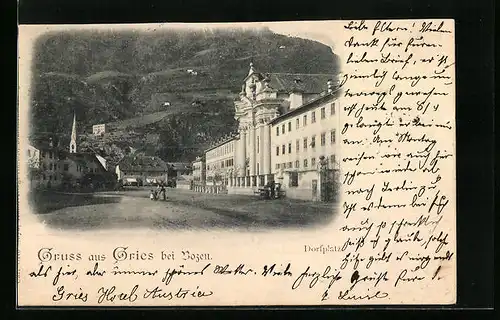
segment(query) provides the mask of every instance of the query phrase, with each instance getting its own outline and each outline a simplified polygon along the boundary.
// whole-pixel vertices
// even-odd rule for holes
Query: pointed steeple
[[[76,153],[77,151],[77,146],[76,142],[77,138],[76,127],[76,113],[74,113],[71,136],[70,149],[70,153]]]
[[[254,73],[256,73],[256,70],[255,70],[253,62],[250,62],[250,69],[248,75],[249,76],[253,74]]]

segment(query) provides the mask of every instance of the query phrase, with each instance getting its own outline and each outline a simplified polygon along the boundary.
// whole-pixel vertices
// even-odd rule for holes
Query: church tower
[[[70,153],[76,153],[77,151],[77,146],[76,142],[77,138],[76,129],[76,114],[74,114],[73,122],[72,127],[71,140],[69,148],[70,149]]]
[[[270,121],[279,115],[278,111],[280,106],[284,103],[283,99],[278,97],[278,90],[273,88],[271,84],[271,75],[259,73],[251,62],[249,73],[243,81],[242,90],[240,94],[240,100],[234,102],[235,106],[235,118],[239,123],[238,131],[239,137],[237,144],[237,151],[235,155],[235,159],[238,169],[236,185],[247,187],[261,186],[270,181],[272,173],[271,162],[271,126]]]

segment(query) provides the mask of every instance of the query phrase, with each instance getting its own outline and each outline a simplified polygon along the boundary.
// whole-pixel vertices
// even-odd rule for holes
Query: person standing
[[[268,181],[264,187],[265,193],[265,197],[266,199],[270,199],[271,197],[271,181]]]
[[[275,188],[276,198],[279,198],[280,197],[281,185],[280,183],[279,183],[275,185]]]
[[[159,199],[160,199],[161,193],[161,183],[157,184],[157,187],[155,191],[156,194],[156,198]]]
[[[273,199],[274,199],[275,195],[275,184],[274,180],[270,182],[270,198]]]
[[[163,201],[166,201],[166,189],[164,184],[162,184],[162,189]]]

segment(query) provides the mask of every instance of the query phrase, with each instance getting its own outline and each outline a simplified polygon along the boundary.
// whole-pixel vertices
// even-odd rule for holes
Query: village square
[[[109,150],[117,139],[140,137],[146,144],[169,149],[159,138],[161,121],[175,110],[181,113],[184,107],[160,95],[153,95],[151,99],[163,109],[122,120],[81,126],[80,115],[73,111],[70,131],[40,139],[31,139],[26,149],[29,171],[30,201],[33,211],[44,223],[62,228],[116,228],[136,226],[174,229],[220,227],[224,228],[299,227],[324,223],[332,218],[338,191],[339,167],[340,105],[339,98],[338,75],[333,73],[288,73],[262,69],[253,60],[247,66],[246,76],[240,79],[240,93],[233,92],[232,116],[236,122],[235,130],[213,139],[189,161],[181,162],[160,154],[137,149],[131,146],[111,157]],[[200,77],[197,70],[184,70],[192,77]]]

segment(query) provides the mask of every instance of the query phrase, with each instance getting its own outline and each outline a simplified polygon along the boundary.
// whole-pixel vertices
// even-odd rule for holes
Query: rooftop
[[[211,144],[205,151],[206,152],[210,151],[214,149],[235,139],[237,135],[238,134],[234,133],[227,136],[221,138]]]
[[[288,93],[294,90],[302,91],[304,93],[315,93],[317,94],[325,91],[327,84],[328,80],[334,79],[336,77],[332,74],[311,74],[289,73],[271,73],[267,74],[270,80],[270,87],[275,89],[279,92],[286,92]]]
[[[325,102],[325,101],[337,99],[339,92],[338,87],[337,89],[329,93],[327,93],[316,98],[302,105],[283,114],[273,119],[270,123],[270,124],[274,124],[280,122],[280,121],[309,110],[317,105],[317,103]]]
[[[160,158],[156,156],[134,155],[126,156],[119,161],[118,164],[121,170],[128,171],[136,171],[159,172],[164,172],[168,170],[168,164]]]
[[[104,169],[105,169],[100,162],[97,157],[96,154],[87,152],[71,153],[70,153],[66,151],[64,153],[65,158],[72,160],[84,166],[86,166],[87,163],[92,162],[96,163]]]
[[[172,162],[168,162],[167,164],[171,169],[176,170],[189,170],[191,169],[191,165],[190,163]]]
[[[51,142],[46,140],[38,140],[34,141],[30,141],[29,144],[29,145],[39,150],[46,150],[61,151],[65,148],[58,147],[56,143],[52,143],[51,145]]]
[[[265,80],[269,82],[269,86],[279,92],[284,92],[288,93],[292,91],[300,91],[304,93],[318,94],[324,91],[329,80],[332,80],[338,77],[334,74],[319,74],[297,73],[262,73],[257,70],[251,62],[248,76],[242,81],[246,81],[250,77],[256,75],[260,81]]]

